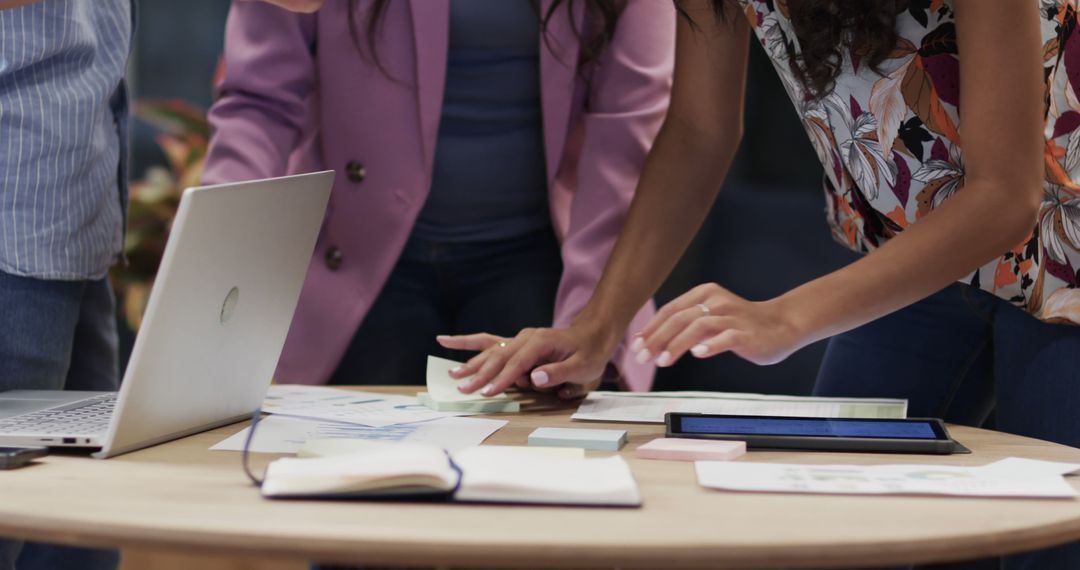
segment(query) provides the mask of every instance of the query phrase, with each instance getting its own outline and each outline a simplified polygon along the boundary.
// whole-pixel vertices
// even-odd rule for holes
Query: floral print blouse
[[[911,0],[908,9],[897,16],[898,45],[877,72],[860,63],[858,54],[846,53],[833,92],[818,101],[809,100],[793,74],[787,43],[797,54],[799,47],[783,0],[742,0],[743,9],[791,98],[824,168],[828,221],[837,240],[858,251],[869,252],[941,204],[964,185],[964,163],[959,134],[959,69],[952,0]],[[1080,142],[1080,44],[1074,0],[1030,0],[1040,14],[1047,94],[1044,198],[1030,238],[965,278],[964,282],[1005,299],[1046,321],[1080,323]]]

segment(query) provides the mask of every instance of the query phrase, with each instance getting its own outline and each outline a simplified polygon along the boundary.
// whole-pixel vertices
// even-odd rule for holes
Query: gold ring
[[[711,314],[711,310],[710,309],[707,305],[703,303],[700,303],[695,306],[697,307],[707,316]]]
[[[498,343],[498,347],[501,348],[506,348],[507,346],[507,342],[505,341],[501,341]]]

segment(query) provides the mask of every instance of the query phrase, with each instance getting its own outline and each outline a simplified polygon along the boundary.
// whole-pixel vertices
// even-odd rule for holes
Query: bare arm
[[[703,221],[721,185],[741,137],[749,27],[736,13],[724,24],[714,21],[708,1],[698,0],[684,4],[700,27],[697,31],[681,17],[678,23],[675,67],[671,106],[660,132],[647,159],[625,225],[593,297],[569,329],[525,330],[504,349],[490,348],[470,361],[455,375],[459,377],[479,372],[465,390],[472,391],[491,383],[488,393],[501,391],[518,379],[527,378],[537,365],[547,364],[533,372],[533,382],[539,386],[569,383],[580,385],[599,379],[608,358],[637,310],[655,291],[677,261]],[[458,336],[457,347],[483,349],[491,343],[488,335]]]
[[[965,187],[924,218],[874,252],[844,268],[803,285],[778,298],[758,304],[745,301],[715,285],[701,286],[666,306],[644,332],[646,357],[659,354],[658,365],[670,365],[690,349],[695,356],[706,357],[730,350],[756,363],[774,363],[809,343],[857,327],[932,294],[1021,243],[1033,229],[1042,192],[1043,119],[1041,115],[1043,92],[1040,39],[1036,12],[1026,0],[984,2],[957,0],[955,4],[958,47],[960,55],[961,133],[965,163]],[[699,302],[710,308],[711,316],[703,317]]]
[[[776,362],[809,343],[867,323],[937,291],[1020,243],[1033,228],[1042,188],[1042,76],[1037,15],[1026,0],[1006,0],[992,3],[958,0],[955,4],[960,62],[962,125],[966,168],[964,188],[931,213],[872,254],[844,268],[766,302],[748,302],[714,284],[699,286],[661,309],[636,346],[642,361],[656,357],[658,365],[671,365],[689,350],[699,358],[730,351],[757,363]],[[723,125],[723,117],[689,113],[710,102],[730,110],[731,101],[713,81],[687,84],[687,60],[714,51],[693,49],[696,41],[718,46],[714,39],[690,41],[693,31],[681,26],[673,109],[650,158],[626,227],[595,297],[571,328],[563,331],[542,330],[518,336],[502,357],[507,364],[489,388],[491,393],[501,390],[508,376],[542,363],[531,375],[534,385],[585,384],[595,365],[595,352],[604,352],[618,326],[625,326],[628,307],[655,288],[700,223],[706,205],[704,177],[714,190],[730,158],[730,150],[700,125]],[[730,65],[713,63],[694,70],[699,75],[714,74]],[[482,375],[469,388],[474,389],[488,379]],[[577,392],[564,386],[559,395],[567,396]]]
[[[749,28],[739,14],[731,14],[731,22],[716,24],[708,2],[686,2],[687,10],[702,29],[694,31],[684,17],[678,21],[676,66],[671,107],[648,159],[626,223],[594,296],[576,321],[607,333],[616,333],[626,328],[635,309],[653,295],[673,268],[701,226],[723,182],[742,137]]]

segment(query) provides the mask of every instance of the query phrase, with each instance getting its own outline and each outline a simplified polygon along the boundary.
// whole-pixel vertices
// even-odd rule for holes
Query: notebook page
[[[463,450],[454,454],[454,460],[463,472],[461,486],[455,496],[458,501],[621,506],[637,506],[642,503],[637,484],[626,462],[619,456],[595,458],[577,458],[546,456],[514,449],[495,446],[484,446]]]

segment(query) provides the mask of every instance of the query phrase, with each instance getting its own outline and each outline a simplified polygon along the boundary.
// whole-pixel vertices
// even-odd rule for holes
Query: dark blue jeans
[[[550,228],[518,238],[491,242],[465,243],[441,243],[412,238],[351,343],[329,383],[338,384],[380,385],[425,384],[426,356],[430,354],[458,360],[467,359],[471,354],[443,349],[435,340],[436,335],[484,332],[511,337],[524,327],[551,326],[555,299],[562,271],[560,247]]]
[[[992,417],[994,429],[1080,448],[1080,340],[1080,326],[1046,324],[989,293],[957,283],[917,303],[830,340],[813,393],[822,396],[877,397],[908,398],[910,417],[937,417],[955,423],[982,427]],[[1080,542],[1035,553],[1006,557],[1000,567],[1012,570],[1080,570]],[[997,561],[947,566],[951,568],[998,568]]]
[[[117,339],[114,298],[107,280],[70,282],[41,280],[19,277],[0,272],[0,354],[0,390],[23,389],[117,390]],[[120,553],[110,550],[97,550],[0,539],[0,570],[84,570],[102,570],[116,568]]]

